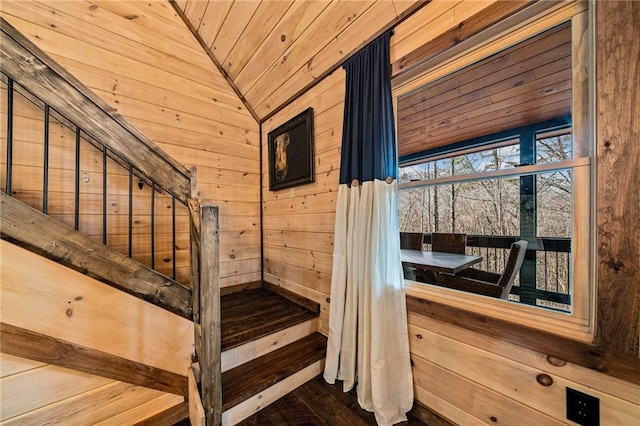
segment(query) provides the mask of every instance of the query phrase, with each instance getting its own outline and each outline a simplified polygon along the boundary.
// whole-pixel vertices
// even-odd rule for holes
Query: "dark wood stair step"
[[[259,288],[226,295],[221,297],[221,343],[223,351],[239,346],[247,342],[252,341],[317,317],[318,314],[283,297],[264,288]]]
[[[280,381],[300,371],[325,357],[327,338],[319,333],[314,333],[273,352],[230,370],[222,374],[223,412],[235,406],[253,396],[276,384]]]

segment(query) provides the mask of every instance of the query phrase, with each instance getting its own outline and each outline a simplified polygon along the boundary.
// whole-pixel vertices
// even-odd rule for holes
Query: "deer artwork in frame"
[[[314,168],[313,109],[309,108],[268,133],[268,138],[269,190],[274,191],[313,182],[315,181]]]

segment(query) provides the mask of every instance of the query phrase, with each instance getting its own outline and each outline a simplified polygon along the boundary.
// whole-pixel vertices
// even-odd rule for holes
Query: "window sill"
[[[588,319],[575,317],[570,314],[560,313],[537,307],[520,304],[439,287],[409,280],[405,280],[405,287],[407,296],[420,300],[437,303],[444,308],[448,308],[453,312],[460,310],[466,311],[503,322],[523,327],[585,343],[593,342],[594,333]]]

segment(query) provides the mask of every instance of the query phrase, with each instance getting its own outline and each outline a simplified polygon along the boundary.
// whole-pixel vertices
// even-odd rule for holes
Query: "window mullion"
[[[535,305],[537,299],[535,295],[536,283],[536,263],[537,235],[537,206],[536,175],[520,176],[520,238],[528,241],[530,249],[526,251],[525,258],[520,273],[520,286],[522,290],[534,290],[530,292],[526,291],[522,291],[520,295],[520,303]],[[524,129],[520,136],[520,165],[533,165],[536,161],[536,133],[529,129]]]

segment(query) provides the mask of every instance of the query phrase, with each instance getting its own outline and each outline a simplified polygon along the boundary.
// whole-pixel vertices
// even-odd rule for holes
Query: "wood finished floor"
[[[346,393],[342,392],[342,383],[338,382],[334,385],[327,384],[322,377],[319,376],[291,392],[239,424],[243,426],[259,426],[272,425],[295,426],[314,426],[318,425],[343,426],[376,425],[374,414],[359,408],[354,391]],[[399,423],[403,425],[426,425],[423,422],[410,418],[408,422]]]

